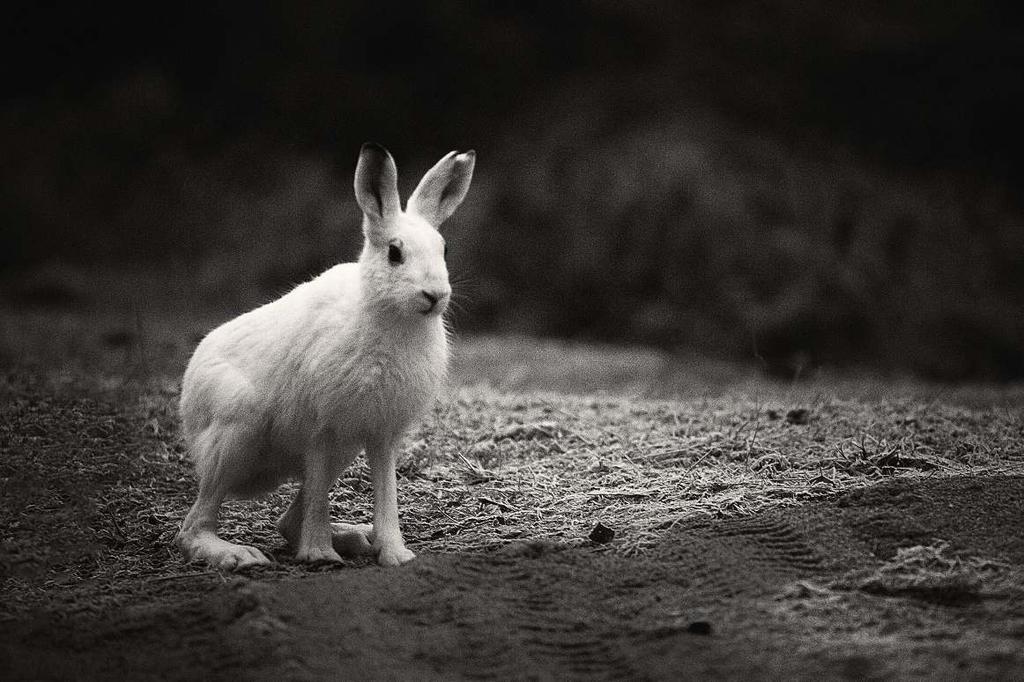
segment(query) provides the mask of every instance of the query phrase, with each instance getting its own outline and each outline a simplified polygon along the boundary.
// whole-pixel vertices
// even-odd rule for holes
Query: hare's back
[[[343,343],[348,334],[338,328],[351,325],[357,303],[359,281],[356,264],[344,264],[332,268],[314,279],[299,285],[283,296],[228,321],[213,330],[200,342],[189,361],[182,383],[183,403],[197,394],[238,396],[234,388],[243,384],[260,394],[281,392],[278,384],[287,382],[296,366],[304,364],[303,357],[315,352],[324,339],[333,339],[334,344]],[[324,326],[332,327],[325,333]]]

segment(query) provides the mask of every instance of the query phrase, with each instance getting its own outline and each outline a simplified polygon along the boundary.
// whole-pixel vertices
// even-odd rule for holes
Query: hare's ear
[[[432,168],[424,176],[410,197],[407,206],[407,212],[416,213],[436,228],[440,226],[456,209],[462,202],[469,188],[475,164],[475,150],[463,153],[451,152],[444,157]]]
[[[366,216],[377,222],[399,213],[401,209],[397,185],[397,171],[395,163],[389,152],[382,146],[372,143],[365,143],[361,149],[354,180],[354,186],[357,202]]]

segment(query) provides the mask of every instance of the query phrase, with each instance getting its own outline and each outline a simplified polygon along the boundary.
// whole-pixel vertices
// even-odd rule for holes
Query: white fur
[[[355,176],[356,197],[363,210],[364,247],[358,262],[338,265],[272,302],[233,319],[211,332],[198,346],[184,374],[180,405],[184,434],[194,458],[199,481],[199,494],[175,540],[186,556],[226,570],[269,562],[260,550],[227,542],[216,536],[217,511],[224,497],[248,497],[271,490],[290,477],[302,480],[300,492],[277,526],[303,561],[340,560],[339,553],[374,553],[382,565],[395,565],[413,559],[399,531],[394,460],[403,434],[433,401],[446,373],[449,344],[442,316],[450,295],[443,238],[436,229],[463,200],[471,180],[475,154],[451,152],[428,172],[410,198],[407,212],[400,209],[395,164],[384,148],[364,144]],[[364,448],[371,467],[374,487],[374,525],[329,524],[327,492],[341,473]],[[393,244],[399,249],[403,262],[394,265],[388,255]]]

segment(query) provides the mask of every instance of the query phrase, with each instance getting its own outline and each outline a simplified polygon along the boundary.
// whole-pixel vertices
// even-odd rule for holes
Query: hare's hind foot
[[[342,556],[347,557],[372,556],[376,553],[373,547],[373,527],[369,524],[359,524],[331,523],[331,530],[333,548]]]
[[[221,570],[238,570],[272,563],[262,552],[254,547],[235,544],[219,538],[216,533],[218,511],[223,495],[220,488],[211,485],[206,481],[201,484],[196,501],[185,518],[180,529],[175,538],[175,543],[189,562],[202,562]]]
[[[278,522],[277,526],[279,531],[291,547],[297,548],[296,558],[300,561],[316,562],[327,561],[340,561],[344,558],[353,558],[376,555],[372,545],[373,537],[371,524],[330,523],[330,546],[302,548],[300,512],[298,504],[293,504]]]
[[[333,548],[340,554],[347,557],[368,556],[374,556],[379,564],[383,566],[397,566],[408,562],[415,558],[415,554],[402,545],[374,547],[375,537],[372,524],[359,524],[331,523]]]
[[[222,539],[209,532],[192,535],[183,533],[178,535],[177,544],[189,562],[203,562],[214,568],[227,571],[238,570],[261,565],[268,565],[272,562],[259,550],[254,547],[235,544]]]
[[[341,563],[344,559],[331,547],[327,547],[311,546],[311,547],[299,549],[296,553],[296,560],[301,562],[314,564],[331,563]]]
[[[366,524],[354,525],[339,523],[331,523],[330,547],[313,546],[308,548],[300,548],[296,554],[297,560],[311,563],[330,562],[339,562],[346,558],[355,558],[365,556],[372,556],[376,554],[371,541],[372,527]],[[289,539],[289,543],[294,546],[299,543]]]

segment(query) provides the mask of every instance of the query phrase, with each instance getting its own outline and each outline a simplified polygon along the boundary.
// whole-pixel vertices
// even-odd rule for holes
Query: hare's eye
[[[388,254],[389,262],[393,265],[400,265],[403,261],[403,254],[401,248],[396,244],[390,244],[389,247]]]

